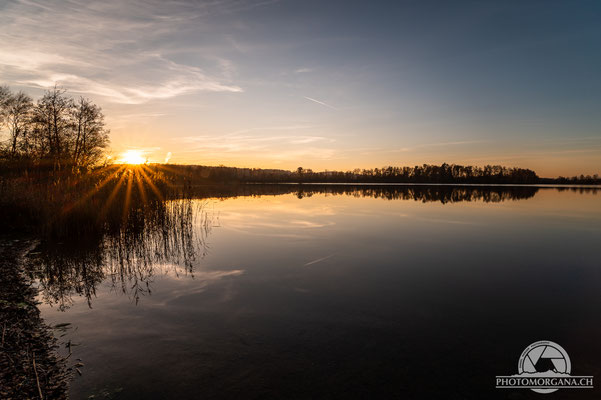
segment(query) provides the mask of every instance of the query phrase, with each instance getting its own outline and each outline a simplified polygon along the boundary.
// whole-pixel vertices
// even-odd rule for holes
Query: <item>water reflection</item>
[[[74,347],[72,359],[81,358],[87,366],[71,385],[71,398],[101,397],[106,392],[128,399],[214,398],[471,398],[520,397],[521,393],[500,392],[494,389],[494,376],[514,369],[520,353],[527,344],[542,338],[556,341],[567,349],[579,374],[601,375],[598,364],[601,349],[598,345],[601,279],[597,247],[601,239],[601,205],[597,190],[574,188],[563,190],[541,187],[452,187],[426,186],[249,185],[235,187],[193,188],[191,197],[165,203],[165,209],[106,234],[100,245],[44,244],[38,250],[36,272],[49,300],[60,307],[38,306],[48,324],[71,323],[74,328],[64,338],[82,345]],[[78,291],[92,301],[93,308],[78,299]],[[116,292],[140,297],[139,304]]]
[[[541,190],[554,190],[596,194],[599,189],[598,187],[568,187],[554,188],[542,186],[464,186],[442,185],[375,185],[301,184],[258,184],[255,185],[215,186],[195,187],[189,188],[193,196],[202,198],[206,197],[227,198],[241,196],[281,195],[294,193],[300,199],[318,194],[376,198],[391,200],[412,200],[424,202],[435,202],[448,203],[468,201],[497,202],[528,199],[533,197]]]
[[[177,276],[181,274],[194,276],[196,261],[203,258],[207,251],[207,240],[217,216],[206,207],[207,203],[196,199],[271,196],[294,194],[298,199],[309,198],[315,195],[338,196],[392,200],[412,200],[425,203],[429,202],[450,203],[479,201],[489,203],[530,199],[541,190],[553,190],[597,194],[597,188],[569,187],[554,189],[532,186],[501,186],[397,185],[393,186],[381,185],[274,184],[268,185],[210,186],[187,188],[186,194],[172,200],[155,202],[143,208],[138,209],[134,207],[122,224],[108,226],[105,234],[101,237],[85,237],[67,242],[42,241],[29,256],[28,274],[39,283],[41,296],[45,302],[64,310],[72,304],[72,295],[84,296],[91,308],[98,284],[108,280],[115,290],[131,297],[137,303],[142,295],[150,293],[153,278],[158,273],[171,272]],[[290,220],[252,221],[254,215],[241,215],[230,228],[258,235],[302,238],[307,236],[301,233],[304,228],[324,227],[331,223],[324,221]],[[473,223],[440,219],[423,216],[421,220],[455,223]],[[258,233],[249,229],[260,225],[271,230],[267,232]],[[316,214],[320,211],[306,210],[310,214]]]
[[[72,303],[71,296],[75,294],[85,297],[90,307],[98,285],[105,280],[109,280],[114,288],[138,302],[141,295],[151,291],[150,285],[154,276],[162,269],[168,269],[175,274],[185,274],[194,275],[194,262],[207,254],[206,240],[212,230],[213,214],[205,208],[206,203],[195,201],[187,198],[155,203],[148,207],[132,211],[119,229],[108,229],[104,236],[97,238],[86,237],[67,242],[43,241],[29,254],[28,271],[30,277],[38,282],[41,295],[47,304],[57,305],[59,309],[64,310]]]

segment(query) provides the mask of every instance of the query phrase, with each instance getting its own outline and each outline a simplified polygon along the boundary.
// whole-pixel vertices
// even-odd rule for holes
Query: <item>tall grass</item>
[[[33,174],[26,171],[18,175],[12,174],[4,174],[0,176],[0,215],[2,222],[0,230],[12,233],[24,233],[61,238],[76,238],[82,236],[102,235],[107,229],[119,229],[130,213],[153,212],[159,203],[171,196],[174,189],[169,187],[159,172],[141,167],[111,166],[88,173],[58,173],[50,171],[43,173],[37,171]]]
[[[166,180],[161,172],[144,166],[113,166],[85,174],[50,174],[46,176],[23,174],[2,181],[2,212],[5,222],[3,228],[32,235],[40,240],[36,250],[30,253],[27,271],[38,283],[47,302],[68,306],[70,295],[76,292],[89,300],[94,296],[96,285],[109,277],[114,285],[136,298],[147,290],[157,265],[168,263],[179,265],[185,273],[193,273],[195,260],[206,252],[205,241],[210,229],[209,217],[202,209],[204,203],[192,200],[182,186],[175,187]]]

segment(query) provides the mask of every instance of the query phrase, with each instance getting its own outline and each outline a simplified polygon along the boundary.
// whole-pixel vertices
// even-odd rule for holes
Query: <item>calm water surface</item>
[[[306,187],[281,189],[277,195],[247,196],[174,201],[174,209],[185,202],[189,225],[173,239],[164,232],[150,232],[129,242],[125,250],[111,241],[98,251],[63,244],[37,249],[38,263],[56,263],[55,269],[38,270],[42,314],[48,324],[72,324],[55,332],[64,344],[71,340],[72,362],[78,358],[85,364],[71,386],[71,398],[175,399],[216,398],[433,398],[533,398],[540,395],[527,390],[503,391],[495,389],[495,375],[514,375],[521,351],[532,342],[545,339],[559,343],[570,353],[573,374],[601,376],[601,192],[590,190],[559,190],[551,188],[428,188],[327,189]],[[548,398],[599,398],[599,389],[552,393]]]

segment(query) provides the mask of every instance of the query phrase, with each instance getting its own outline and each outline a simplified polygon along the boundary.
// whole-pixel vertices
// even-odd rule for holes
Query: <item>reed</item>
[[[0,216],[3,222],[0,230],[12,233],[32,234],[38,236],[58,238],[75,238],[83,236],[102,236],[107,229],[119,229],[131,213],[154,213],[158,204],[173,196],[177,189],[169,186],[160,172],[138,166],[111,166],[97,169],[87,173],[58,172],[37,170],[32,173],[26,170],[19,174],[1,174],[0,179]]]

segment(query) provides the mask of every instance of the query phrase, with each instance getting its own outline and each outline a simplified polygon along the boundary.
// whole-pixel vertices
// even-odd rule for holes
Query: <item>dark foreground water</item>
[[[41,245],[32,256],[41,291],[41,314],[50,325],[70,323],[55,331],[62,343],[72,343],[69,363],[83,362],[71,386],[71,398],[168,399],[450,398],[473,399],[502,398],[599,398],[600,389],[566,389],[542,396],[527,389],[495,390],[495,376],[516,374],[519,356],[531,342],[548,339],[561,345],[570,355],[573,375],[593,375],[601,388],[601,193],[590,189],[451,187],[335,187],[303,186],[247,188],[217,198],[173,201],[169,207],[176,216],[170,230],[148,227],[144,233],[129,239],[126,233],[92,246],[65,243]]]

